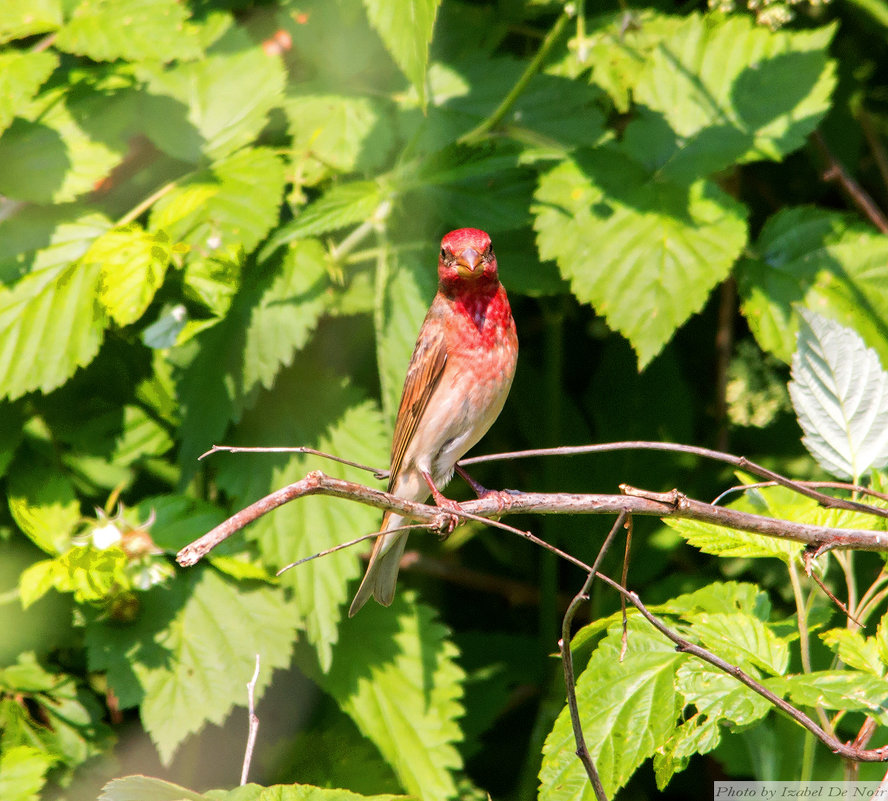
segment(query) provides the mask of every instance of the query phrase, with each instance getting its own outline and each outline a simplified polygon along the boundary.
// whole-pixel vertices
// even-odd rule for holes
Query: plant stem
[[[458,140],[458,144],[469,145],[475,144],[486,136],[501,123],[533,77],[540,69],[550,50],[561,34],[571,16],[565,9],[559,17],[545,38],[536,54],[504,99],[491,115],[472,130],[465,134]]]
[[[115,227],[122,227],[134,221],[152,206],[157,201],[175,188],[178,184],[179,179],[168,182],[158,189],[138,204],[117,221]]]

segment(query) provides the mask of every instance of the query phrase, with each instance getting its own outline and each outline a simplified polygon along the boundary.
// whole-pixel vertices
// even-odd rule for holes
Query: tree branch
[[[465,519],[480,519],[497,526],[490,518],[516,514],[619,514],[624,510],[628,513],[648,516],[686,518],[816,546],[818,552],[835,549],[888,551],[888,532],[871,530],[845,529],[792,522],[715,506],[689,498],[677,490],[666,493],[657,493],[622,485],[623,495],[561,493],[495,493],[490,497],[463,502],[454,514]],[[325,495],[342,498],[388,510],[441,529],[452,514],[437,507],[406,500],[382,491],[353,482],[330,477],[319,471],[313,471],[304,478],[272,493],[236,513],[221,524],[179,551],[177,560],[181,566],[192,566],[217,545],[261,516],[290,501],[310,495]],[[860,504],[863,511],[881,515],[884,510]],[[530,533],[512,529],[519,534],[540,544]]]

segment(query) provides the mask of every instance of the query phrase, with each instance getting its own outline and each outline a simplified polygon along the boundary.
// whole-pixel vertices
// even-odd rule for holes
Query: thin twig
[[[260,668],[260,654],[256,653],[255,669],[252,678],[247,684],[249,723],[249,731],[247,744],[242,769],[240,785],[245,785],[247,781],[259,726],[259,719],[255,712],[254,695]]]
[[[812,579],[818,586],[843,613],[847,618],[856,624],[859,628],[865,628],[865,624],[855,618],[852,614],[847,605],[838,598],[825,584],[816,573],[812,565],[813,559],[813,554],[806,550],[804,557],[805,571],[807,576]]]
[[[293,446],[289,447],[281,446],[254,446],[250,447],[242,446],[213,445],[210,449],[199,456],[199,460],[219,452],[226,452],[234,454],[241,453],[290,453],[314,455],[333,461],[360,469],[373,474],[375,478],[382,480],[389,477],[389,470],[376,468],[309,447],[301,446]]]
[[[650,441],[624,441],[619,442],[534,449],[485,455],[460,460],[459,464],[464,467],[478,463],[547,456],[566,456],[626,450],[650,450],[688,454],[723,462],[734,466],[741,470],[793,490],[816,501],[827,508],[838,508],[868,513],[888,518],[888,510],[842,499],[838,499],[817,491],[803,482],[796,482],[751,461],[744,457],[696,446]]]
[[[689,498],[676,490],[668,493],[655,493],[624,486],[622,495],[555,493],[494,493],[489,497],[463,502],[456,512],[444,511],[438,507],[407,500],[371,487],[327,476],[320,471],[313,471],[304,478],[272,493],[236,513],[221,524],[179,551],[177,560],[181,566],[192,566],[225,539],[268,512],[296,498],[313,495],[325,495],[347,499],[382,509],[389,509],[403,516],[443,529],[453,516],[479,521],[515,533],[551,551],[563,559],[583,568],[583,563],[527,532],[490,519],[518,513],[552,514],[618,514],[624,509],[634,514],[662,517],[686,518],[817,546],[819,552],[833,549],[888,550],[888,532],[838,528],[793,522],[711,505]]]
[[[827,168],[822,176],[825,181],[837,181],[849,198],[882,233],[888,233],[888,219],[865,189],[856,181],[831,151],[822,135],[819,131],[815,131],[810,137],[827,162]]]
[[[598,572],[597,577],[626,597],[653,626],[676,645],[678,651],[693,655],[733,677],[746,686],[769,701],[810,732],[829,748],[840,756],[863,762],[882,762],[888,760],[888,746],[872,749],[864,749],[840,741],[826,732],[813,720],[747,674],[737,666],[733,665],[709,651],[681,637],[647,609],[636,593],[627,589],[605,575]]]
[[[814,488],[840,489],[860,494],[864,494],[882,500],[888,501],[888,493],[879,492],[863,486],[847,482],[829,481],[797,481],[797,485]],[[777,482],[770,481],[736,485],[725,490],[711,502],[715,505],[720,504],[727,495],[748,490],[766,488],[778,486]]]
[[[562,658],[568,705],[576,747],[576,755],[580,760],[592,785],[598,801],[607,801],[607,797],[585,740],[576,693],[576,685],[572,654],[570,643],[572,622],[579,606],[589,599],[589,593],[597,571],[614,538],[630,516],[624,509],[619,515],[601,547],[580,591],[574,598],[568,607],[563,618],[559,650]]]
[[[332,547],[300,559],[285,566],[278,570],[275,575],[279,577],[285,572],[291,569],[313,560],[353,546],[369,539],[375,539],[381,535],[392,532],[404,530],[423,529],[431,528],[431,524],[427,524],[417,523],[389,529],[385,531],[378,531],[363,535],[346,542],[338,544]]]

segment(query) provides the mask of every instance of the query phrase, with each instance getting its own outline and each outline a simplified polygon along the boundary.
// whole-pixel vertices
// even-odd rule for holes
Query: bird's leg
[[[455,470],[472,489],[476,494],[479,499],[493,498],[497,501],[498,512],[502,512],[512,504],[511,490],[492,490],[486,488],[469,475],[465,469],[456,464]]]
[[[452,533],[458,522],[458,517],[452,513],[460,511],[460,507],[459,503],[444,496],[436,486],[430,474],[426,471],[420,471],[429,488],[435,501],[436,505],[451,513],[446,515],[442,525],[440,530],[443,536],[448,536]]]

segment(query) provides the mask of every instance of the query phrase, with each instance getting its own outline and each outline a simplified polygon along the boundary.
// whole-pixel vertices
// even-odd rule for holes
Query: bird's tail
[[[389,606],[393,601],[401,557],[405,548],[408,531],[398,531],[381,535],[376,538],[365,575],[349,609],[349,617],[354,616],[372,595],[383,606]],[[387,513],[383,516],[382,531],[401,526],[404,519],[399,515]]]

